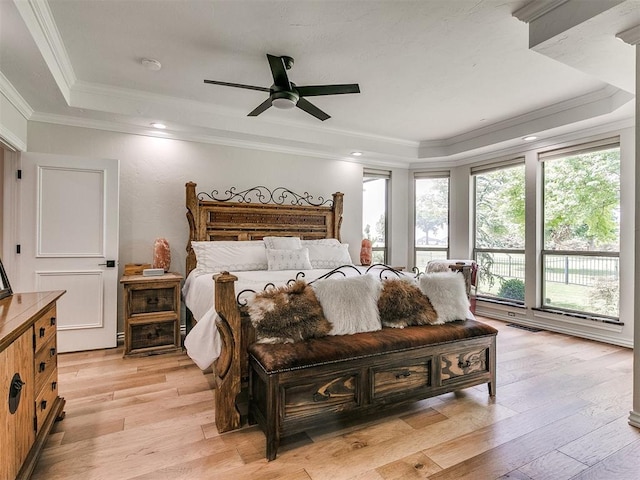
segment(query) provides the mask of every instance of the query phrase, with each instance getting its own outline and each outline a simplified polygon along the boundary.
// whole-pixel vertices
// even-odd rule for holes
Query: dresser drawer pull
[[[480,364],[480,361],[478,360],[473,361],[469,360],[464,361],[466,362],[459,361],[458,363],[458,367],[462,369],[472,367],[473,365]]]
[[[57,389],[57,381],[53,381],[51,384],[51,388],[53,392],[54,391]]]
[[[148,298],[147,300],[147,304],[150,305],[157,306],[159,302],[158,296],[154,298]]]
[[[44,362],[40,362],[39,367],[39,372],[44,372],[46,369],[46,363]]]
[[[316,402],[326,401],[331,397],[331,393],[330,392],[320,393],[322,392],[317,392],[313,394],[313,401]]]
[[[50,357],[51,357],[55,356],[56,352],[56,348],[51,348],[50,351]]]
[[[396,379],[407,378],[411,375],[411,372],[407,370],[396,374],[395,373],[395,377]]]
[[[40,327],[39,332],[39,337],[41,338],[45,336],[46,330],[44,327]]]
[[[55,326],[56,324],[56,318],[55,316],[50,318],[50,326]]]
[[[26,383],[22,381],[19,373],[15,373],[12,379],[10,384],[9,395],[8,404],[9,402],[9,412],[13,415],[16,411],[20,402],[21,391],[24,384]]]
[[[46,410],[47,405],[47,401],[46,400],[42,400],[40,403],[40,407],[42,411]]]

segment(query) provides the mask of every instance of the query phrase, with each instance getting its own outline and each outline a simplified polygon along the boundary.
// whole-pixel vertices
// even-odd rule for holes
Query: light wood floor
[[[204,374],[181,353],[122,359],[122,349],[59,355],[60,394],[66,398],[66,418],[55,426],[34,474],[33,479],[174,479],[287,479],[436,479],[584,479],[605,480],[640,479],[640,431],[628,425],[627,419],[632,403],[632,350],[547,332],[532,333],[497,321],[487,321],[499,329],[497,398],[491,400],[484,385],[433,398],[353,424],[332,425],[284,440],[275,461],[266,463],[264,434],[254,426],[219,436],[214,423],[212,376]]]

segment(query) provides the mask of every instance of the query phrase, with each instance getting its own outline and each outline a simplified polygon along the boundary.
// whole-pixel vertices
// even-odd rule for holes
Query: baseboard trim
[[[634,427],[639,428],[640,428],[640,412],[630,411],[629,420],[629,424]]]

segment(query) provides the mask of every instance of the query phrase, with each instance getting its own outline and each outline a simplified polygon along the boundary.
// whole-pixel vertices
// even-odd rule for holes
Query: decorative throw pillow
[[[322,308],[312,288],[305,281],[299,280],[290,285],[271,289],[256,294],[248,303],[248,311],[253,325],[256,330],[257,341],[261,343],[290,343],[296,341],[325,336],[330,332],[332,326],[323,314]]]
[[[302,248],[301,241],[299,237],[278,237],[268,236],[263,238],[263,241],[267,249],[289,249],[289,250]]]
[[[405,326],[434,324],[438,323],[438,316],[431,303],[414,282],[397,279],[383,280],[383,286],[378,303],[378,307],[382,326],[398,328],[404,328]]]
[[[353,333],[381,330],[381,325],[377,305],[378,300],[382,286],[380,280],[373,276],[364,274],[354,277],[329,278],[315,281],[312,285],[326,318],[330,321],[333,326],[330,335],[355,334]]]
[[[337,244],[309,244],[305,246],[309,249],[309,256],[310,262],[313,268],[335,268],[344,265],[352,265],[353,263],[348,250],[348,244],[342,244],[338,242]]]
[[[267,249],[267,254],[268,270],[310,270],[312,267],[309,258],[309,252],[307,248],[301,248],[293,250],[273,249]]]
[[[441,273],[428,273],[421,276],[419,282],[420,289],[429,299],[438,316],[437,324],[458,320],[462,320],[466,319],[469,309],[469,301],[466,293],[466,289],[463,275],[455,272],[443,272]]]
[[[191,244],[196,256],[197,266],[197,271],[206,272],[262,270],[267,270],[267,261],[266,250],[262,241],[193,241]]]

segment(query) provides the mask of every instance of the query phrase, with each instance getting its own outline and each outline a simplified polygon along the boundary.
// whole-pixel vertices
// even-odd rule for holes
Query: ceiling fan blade
[[[286,68],[282,57],[267,54],[267,56],[272,74],[274,81],[274,85],[280,88],[287,90],[291,90],[291,85],[286,72]]]
[[[328,95],[345,94],[360,93],[359,84],[339,84],[337,85],[326,85],[304,86],[296,86],[296,89],[301,97],[305,96],[315,96]]]
[[[322,121],[324,121],[331,117],[327,114],[311,103],[303,98],[300,98],[297,103],[297,107],[308,113]]]
[[[247,115],[250,116],[257,116],[262,113],[270,107],[271,107],[272,103],[270,96],[269,98],[262,103],[251,112]]]
[[[266,92],[270,92],[269,88],[241,84],[209,80],[204,79],[204,83],[234,87],[253,90],[261,91]]]

